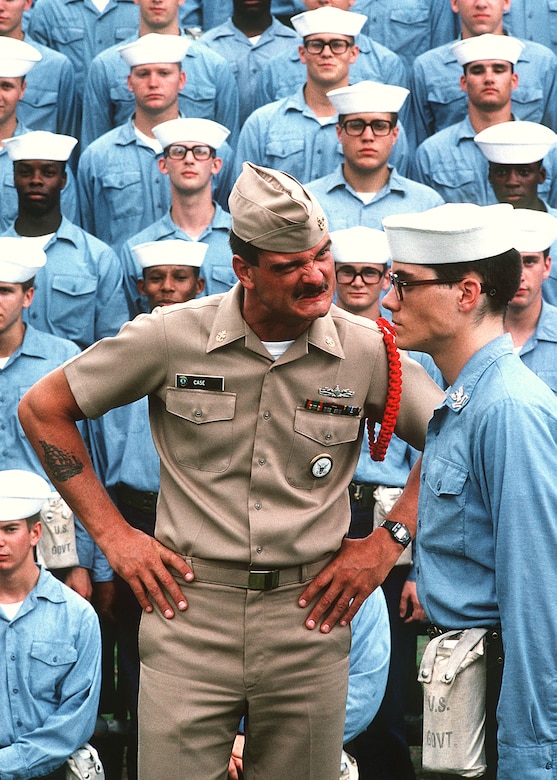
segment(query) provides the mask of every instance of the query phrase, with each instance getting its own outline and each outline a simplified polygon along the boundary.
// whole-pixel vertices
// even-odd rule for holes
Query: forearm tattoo
[[[64,482],[77,475],[83,471],[83,464],[76,456],[61,449],[41,439],[40,443],[43,449],[46,467],[53,478],[59,482]]]

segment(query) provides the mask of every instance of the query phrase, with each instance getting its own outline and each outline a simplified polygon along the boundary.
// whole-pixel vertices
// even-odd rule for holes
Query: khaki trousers
[[[306,586],[295,584],[264,592],[196,582],[184,587],[190,608],[167,621],[156,611],[143,615],[140,632],[141,671],[139,705],[139,780],[226,780],[231,747],[242,715],[246,717],[246,748],[244,764],[245,780],[338,780],[345,715],[350,639],[350,629],[336,626],[329,635],[306,629],[303,622],[308,611],[299,608],[296,600]]]

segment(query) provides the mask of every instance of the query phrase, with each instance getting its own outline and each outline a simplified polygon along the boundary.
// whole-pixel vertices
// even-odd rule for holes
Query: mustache
[[[323,282],[322,284],[318,285],[303,284],[297,291],[295,295],[296,299],[299,299],[309,297],[314,297],[329,291],[330,287],[329,283]]]

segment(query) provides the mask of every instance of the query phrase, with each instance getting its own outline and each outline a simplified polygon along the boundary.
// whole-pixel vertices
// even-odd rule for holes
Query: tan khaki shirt
[[[125,325],[117,337],[99,341],[64,367],[74,397],[85,415],[96,418],[112,407],[128,403],[148,393],[153,438],[161,460],[161,488],[157,513],[156,536],[162,543],[181,554],[266,567],[286,567],[316,560],[337,550],[347,530],[350,516],[347,488],[359,457],[364,417],[381,420],[385,399],[387,364],[383,338],[375,324],[334,307],[326,317],[316,320],[275,362],[241,315],[242,287],[238,285],[228,293],[158,309]],[[421,367],[404,355],[402,400],[397,433],[416,447],[423,446],[427,422],[443,395]],[[307,399],[362,407],[355,417],[305,409]],[[320,454],[333,464],[327,476],[315,477],[311,465]],[[209,376],[223,389],[192,389]],[[342,398],[324,395],[327,389],[349,391]]]

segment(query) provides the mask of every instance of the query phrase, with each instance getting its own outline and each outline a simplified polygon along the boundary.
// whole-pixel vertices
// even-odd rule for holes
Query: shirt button
[[[11,657],[10,655],[11,660],[16,660],[16,656],[15,654],[11,654]]]
[[[332,434],[331,432],[327,432],[325,435],[325,440],[330,441],[332,438]]]
[[[265,411],[263,414],[263,419],[267,420],[270,419],[271,415],[270,411]]]
[[[266,464],[266,460],[264,457],[260,457],[258,460],[258,462],[260,466],[264,466]]]
[[[258,546],[256,549],[256,553],[259,554],[263,553],[262,552],[262,547]]]
[[[257,501],[258,502],[255,502],[254,506],[256,510],[260,510],[262,507],[262,506],[261,502]]]
[[[16,694],[20,691],[19,690],[16,686],[14,689],[13,687],[13,693]]]
[[[197,418],[201,418],[203,413],[202,414],[202,410],[198,409],[195,409],[194,412],[194,416]]]

